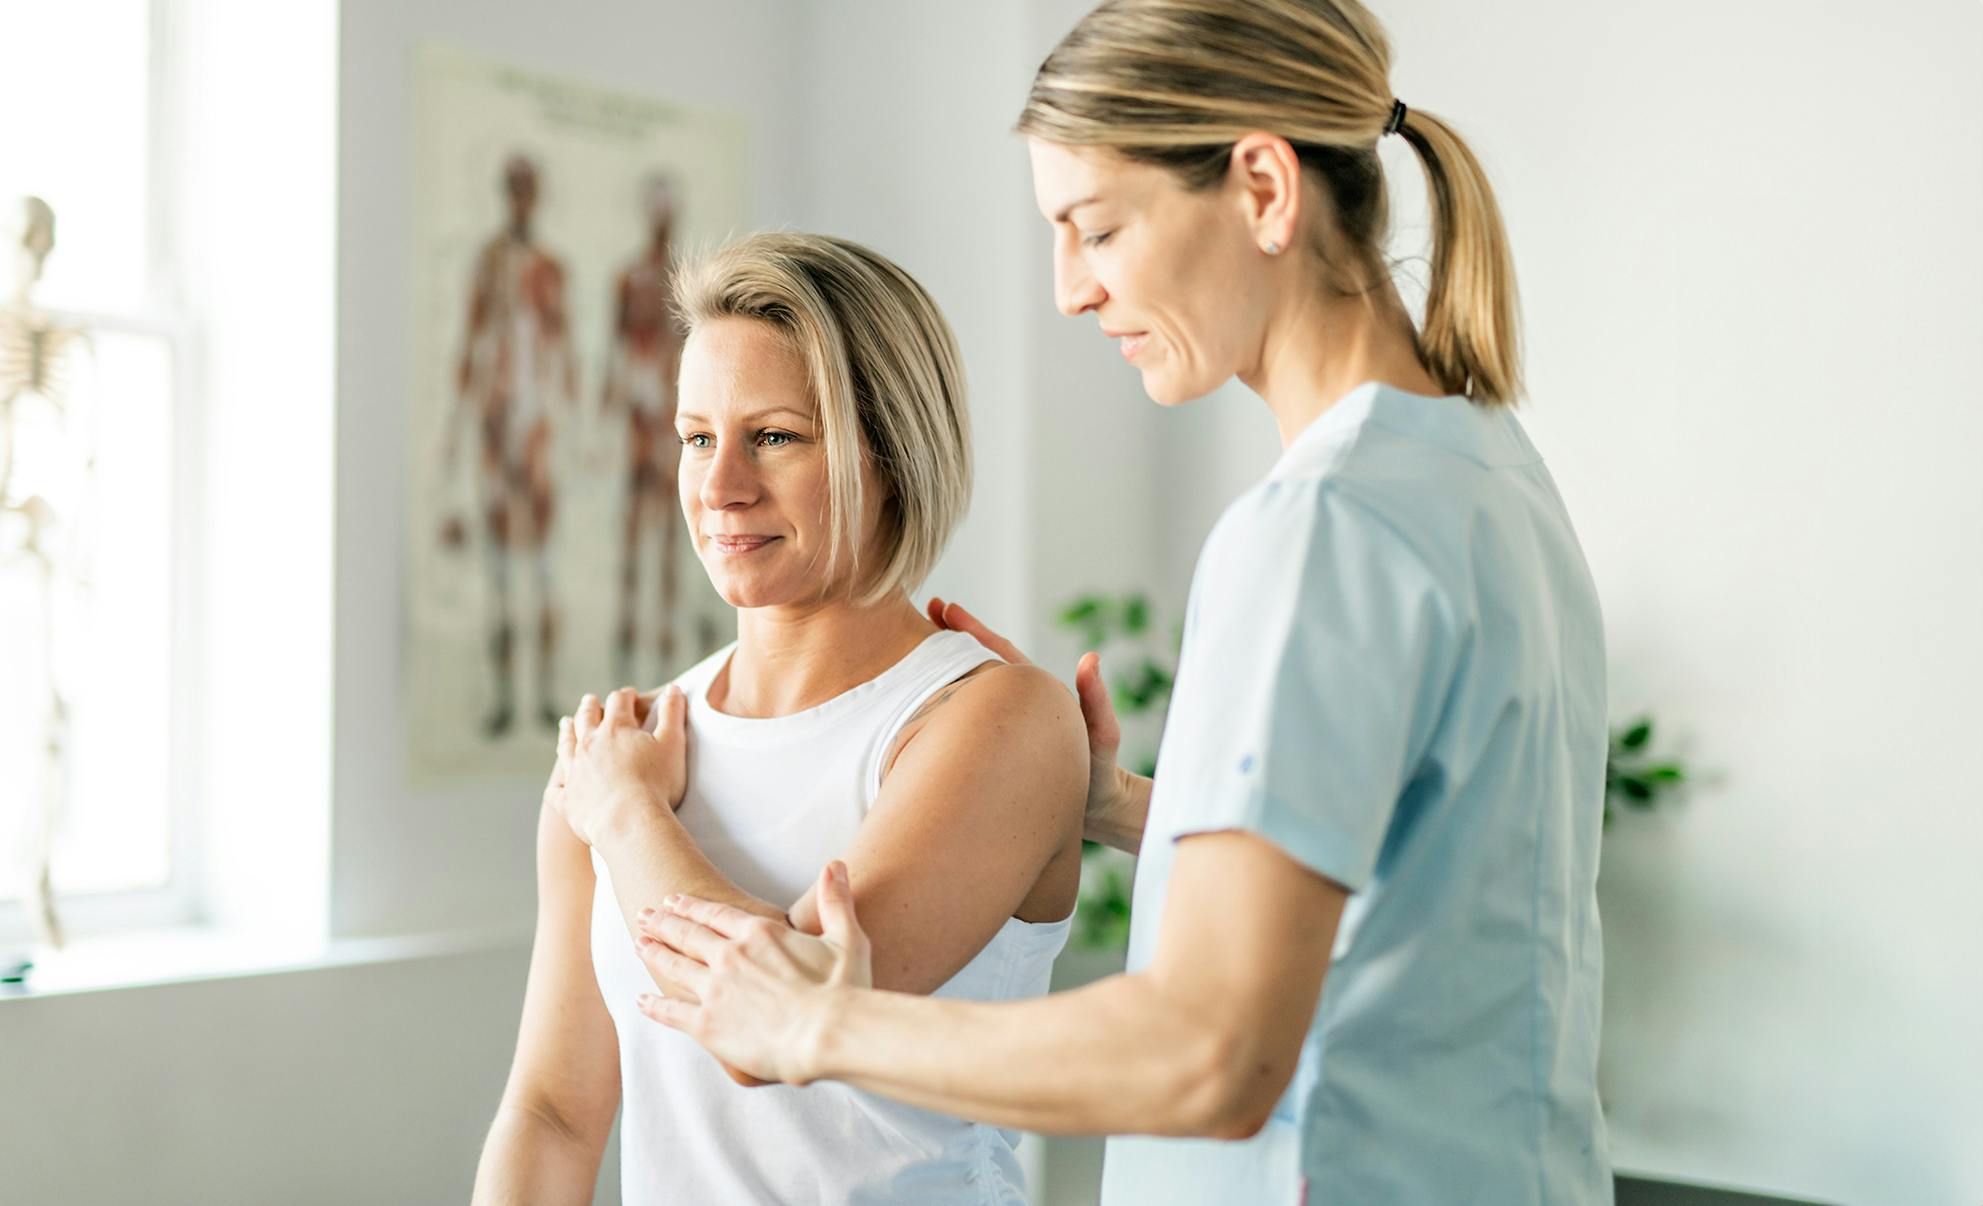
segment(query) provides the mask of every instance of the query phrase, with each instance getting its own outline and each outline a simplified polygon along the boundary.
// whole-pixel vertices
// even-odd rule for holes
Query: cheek
[[[678,498],[682,515],[688,520],[691,530],[696,529],[695,518],[701,511],[700,492],[704,475],[704,467],[698,462],[685,454],[677,469]]]
[[[1243,289],[1230,257],[1202,241],[1173,261],[1158,288],[1165,300],[1162,315],[1169,334],[1192,362],[1211,372],[1226,372],[1234,351],[1235,304]]]

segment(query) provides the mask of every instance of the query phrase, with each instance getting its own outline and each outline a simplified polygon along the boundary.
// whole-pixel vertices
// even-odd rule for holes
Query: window
[[[0,511],[0,946],[15,947],[29,932],[22,901],[32,887],[45,819],[53,823],[48,849],[58,911],[71,932],[100,927],[91,910],[166,922],[186,913],[185,874],[173,842],[183,836],[184,735],[171,705],[186,573],[175,552],[186,523],[186,485],[173,472],[182,427],[184,319],[163,266],[159,94],[154,13],[149,0],[91,0],[61,4],[11,5],[0,11],[0,119],[8,142],[0,161],[0,231],[17,225],[24,195],[43,198],[54,211],[54,245],[31,299],[53,326],[86,329],[89,340],[69,345],[62,389],[24,390],[13,403],[15,472]],[[52,526],[64,565],[48,580],[22,546],[30,529],[21,506],[35,492],[58,499],[62,510]],[[46,733],[66,733],[60,763],[50,761]],[[52,687],[66,705],[66,723],[52,723]],[[9,271],[0,305],[11,305],[17,276]],[[10,270],[20,250],[12,237],[1,251]],[[83,448],[94,464],[78,473]]]

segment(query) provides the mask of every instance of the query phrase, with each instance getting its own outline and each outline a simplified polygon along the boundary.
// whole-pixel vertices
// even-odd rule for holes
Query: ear
[[[1243,136],[1234,144],[1228,167],[1228,183],[1243,208],[1243,216],[1256,243],[1264,252],[1270,245],[1280,252],[1291,247],[1300,223],[1302,194],[1300,161],[1289,141],[1277,135],[1257,131]]]

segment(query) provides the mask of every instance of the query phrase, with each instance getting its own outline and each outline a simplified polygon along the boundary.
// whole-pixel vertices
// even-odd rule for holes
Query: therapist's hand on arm
[[[1322,987],[1347,893],[1256,834],[1228,830],[1180,838],[1154,959],[1147,969],[1032,1001],[990,1004],[864,990],[867,948],[843,881],[827,874],[819,886],[825,931],[821,940],[771,932],[744,913],[716,902],[680,900],[642,924],[665,948],[649,961],[690,988],[697,1002],[646,996],[640,1006],[652,1019],[689,1033],[718,1057],[761,1077],[802,1084],[822,1078],[842,1081],[920,1106],[1003,1126],[1057,1133],[1124,1133],[1239,1138],[1258,1133],[1290,1081]]]
[[[1076,665],[1076,690],[1088,736],[1090,771],[1084,837],[1134,855],[1140,849],[1153,783],[1150,778],[1127,771],[1116,763],[1121,733],[1107,689],[1102,680],[1099,654],[1089,651]],[[1030,664],[1030,659],[1012,643],[991,630],[959,604],[932,597],[926,611],[933,623],[951,630],[967,633],[1011,664]]]

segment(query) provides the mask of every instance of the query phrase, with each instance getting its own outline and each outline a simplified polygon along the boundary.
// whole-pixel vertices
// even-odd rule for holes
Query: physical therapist
[[[1037,202],[1053,229],[1056,301],[1067,315],[1093,315],[1161,405],[1184,405],[1237,376],[1272,410],[1285,450],[1266,478],[1230,505],[1204,545],[1191,588],[1180,666],[1154,784],[1114,765],[1116,727],[1092,654],[1076,673],[1095,757],[1089,836],[1140,854],[1128,973],[1028,1003],[986,1004],[874,991],[843,867],[822,873],[823,938],[692,898],[654,902],[642,955],[696,999],[644,998],[642,1008],[740,1069],[790,1083],[834,1079],[939,1111],[1040,1132],[1108,1133],[1105,1203],[1604,1203],[1613,1197],[1595,1084],[1602,958],[1595,896],[1606,747],[1603,645],[1596,593],[1555,484],[1509,407],[1521,393],[1514,274],[1501,218],[1481,166],[1445,121],[1393,99],[1385,32],[1355,0],[1110,0],[1085,17],[1042,65],[1017,128],[1029,138]],[[1392,134],[1415,151],[1429,184],[1433,247],[1427,315],[1416,330],[1383,259],[1387,191],[1376,147]],[[949,625],[978,628],[959,608],[935,605]]]

